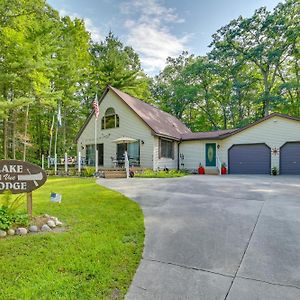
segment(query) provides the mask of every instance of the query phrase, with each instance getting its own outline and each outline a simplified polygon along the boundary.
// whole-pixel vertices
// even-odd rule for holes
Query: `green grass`
[[[143,214],[138,205],[127,198],[118,193],[96,185],[94,179],[79,179],[57,178],[49,179],[43,187],[33,193],[33,201],[34,215],[40,215],[46,213],[56,216],[67,225],[67,231],[60,233],[47,233],[17,237],[11,237],[0,240],[0,299],[122,299],[126,293],[142,255],[144,236]],[[62,204],[50,202],[50,191],[63,194]]]
[[[161,171],[145,170],[144,172],[135,174],[135,177],[146,178],[169,178],[180,177],[188,175],[188,173],[184,171],[180,170],[181,171],[173,170],[165,171]]]

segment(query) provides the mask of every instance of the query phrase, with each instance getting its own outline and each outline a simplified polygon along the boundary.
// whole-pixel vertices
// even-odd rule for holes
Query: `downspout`
[[[182,139],[180,139],[180,140],[177,145],[178,145],[177,158],[177,169],[179,172],[180,166],[180,144],[182,143]]]

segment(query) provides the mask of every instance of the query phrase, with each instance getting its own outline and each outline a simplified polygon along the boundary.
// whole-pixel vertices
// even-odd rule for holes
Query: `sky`
[[[265,6],[271,11],[281,0],[48,0],[47,2],[63,16],[68,15],[72,18],[78,17],[85,20],[86,27],[94,41],[99,42],[103,40],[110,30],[126,45],[133,47],[140,57],[142,66],[146,73],[152,76],[157,74],[164,68],[167,56],[175,57],[185,50],[196,55],[203,55],[209,52],[209,45],[212,40],[211,36],[221,27],[240,16],[249,17],[254,13],[255,9]]]

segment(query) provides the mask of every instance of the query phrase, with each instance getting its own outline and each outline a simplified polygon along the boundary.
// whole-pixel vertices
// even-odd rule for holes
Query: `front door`
[[[103,143],[101,144],[97,144],[98,156],[98,164],[99,166],[103,166],[104,162],[104,145]]]
[[[206,146],[206,166],[209,167],[215,167],[216,165],[216,144],[214,143],[207,143]]]

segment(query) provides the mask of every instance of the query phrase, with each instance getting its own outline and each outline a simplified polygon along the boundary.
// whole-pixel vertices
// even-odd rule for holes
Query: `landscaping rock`
[[[33,233],[39,232],[38,231],[38,227],[34,225],[33,225],[29,227],[29,231]]]
[[[48,220],[47,225],[51,228],[55,228],[56,226],[54,221],[52,220]]]
[[[0,230],[0,238],[2,238],[6,237],[7,234],[6,231]]]
[[[28,232],[26,228],[23,228],[21,227],[17,229],[16,232],[17,235],[26,235]]]
[[[11,236],[15,235],[15,230],[13,229],[9,229],[7,232],[8,235]]]
[[[45,224],[41,227],[41,231],[46,232],[52,231],[50,227],[46,224]]]
[[[46,214],[42,215],[46,218],[50,218],[50,215]]]
[[[56,226],[62,226],[64,224],[60,221],[58,219],[55,223]]]

